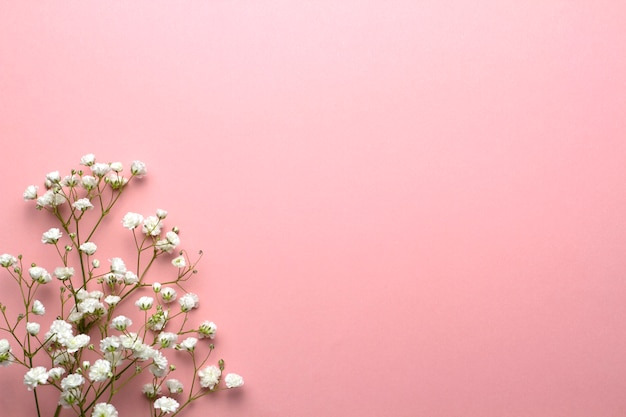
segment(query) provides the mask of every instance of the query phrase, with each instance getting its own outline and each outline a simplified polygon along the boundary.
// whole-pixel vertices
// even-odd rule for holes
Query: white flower
[[[48,271],[41,267],[36,266],[32,266],[34,267],[29,268],[29,274],[33,280],[43,284],[47,283],[51,281],[51,276],[48,272]]]
[[[147,235],[154,236],[158,236],[161,232],[162,224],[161,219],[155,216],[149,216],[143,220],[142,232]]]
[[[146,175],[147,171],[145,163],[144,163],[140,161],[133,161],[131,164],[131,173],[136,176],[140,177]]]
[[[36,336],[40,331],[40,324],[35,322],[27,322],[26,327],[27,332],[31,335],[34,336]]]
[[[154,300],[152,297],[146,296],[141,296],[135,303],[136,306],[140,308],[140,310],[147,310],[151,308],[153,304]]]
[[[85,242],[79,246],[80,251],[88,255],[92,255],[96,252],[97,248],[96,244],[92,242]]]
[[[161,209],[157,209],[156,212],[157,217],[160,219],[164,219],[167,217],[168,213],[166,210]]]
[[[82,177],[81,182],[83,187],[87,190],[92,190],[96,188],[98,183],[98,181],[95,177],[87,175],[86,175]]]
[[[161,283],[157,282],[155,282],[152,284],[152,288],[155,293],[159,293],[161,289]]]
[[[73,276],[75,271],[73,267],[57,267],[54,272],[55,276],[60,280],[65,280],[72,277]]]
[[[128,179],[124,177],[117,174],[111,174],[104,180],[114,189],[119,189],[126,185],[128,183]]]
[[[105,380],[113,376],[111,363],[107,360],[101,359],[97,359],[89,369],[89,380],[96,382],[100,382]]]
[[[75,373],[66,376],[61,382],[61,386],[63,390],[69,390],[73,388],[79,387],[81,385],[85,382],[85,378],[82,375]]]
[[[108,296],[104,298],[104,301],[111,306],[118,304],[121,300],[121,297],[114,295],[108,295]]]
[[[123,169],[123,164],[120,162],[112,162],[110,165],[112,171],[120,173]]]
[[[178,346],[177,344],[177,349],[181,350],[192,351],[194,350],[196,345],[198,341],[198,339],[194,337],[188,337],[182,341]]]
[[[171,394],[175,394],[182,393],[183,391],[183,385],[179,380],[175,379],[169,379],[166,381],[166,385]]]
[[[167,358],[159,350],[155,350],[152,357],[153,363],[149,369],[152,374],[157,377],[160,378],[164,377],[169,371]]]
[[[60,205],[64,203],[66,199],[63,195],[56,191],[52,190],[47,190],[43,195],[37,198],[37,207],[45,207],[50,206],[55,207]]]
[[[123,274],[127,271],[124,261],[120,258],[119,257],[115,257],[110,260],[111,264],[111,272],[122,275]]]
[[[43,233],[41,241],[46,244],[56,244],[61,237],[62,235],[61,231],[57,228],[50,228],[49,230]]]
[[[128,326],[132,325],[132,323],[131,319],[126,317],[122,315],[112,318],[111,322],[110,327],[120,331],[125,331]]]
[[[8,254],[4,254],[0,255],[0,266],[7,268],[17,263],[17,258],[12,255]]]
[[[131,230],[134,229],[140,225],[143,221],[143,217],[141,214],[130,212],[129,212],[123,217],[122,222],[123,227],[127,228]]]
[[[169,303],[173,301],[177,299],[177,294],[174,288],[168,287],[162,287],[160,293],[161,297],[164,303]]]
[[[117,336],[109,336],[105,338],[103,338],[100,342],[100,350],[103,352],[113,352],[119,349],[121,345],[121,341],[119,337]]]
[[[46,184],[49,188],[52,184],[59,183],[61,179],[61,177],[59,171],[52,171],[46,175]]]
[[[184,295],[178,300],[180,305],[183,312],[187,312],[194,308],[197,308],[199,304],[199,299],[197,295],[193,293],[188,293]]]
[[[199,327],[198,333],[200,338],[205,338],[207,337],[211,339],[214,339],[217,328],[216,324],[210,321],[204,321]]]
[[[88,209],[92,209],[94,207],[88,198],[82,198],[77,200],[71,205],[75,208],[81,211],[84,211]]]
[[[206,388],[213,389],[219,382],[219,380],[221,375],[221,371],[217,366],[211,365],[198,372],[198,375],[200,379],[200,383],[201,387]]]
[[[166,252],[171,253],[180,243],[180,239],[177,233],[173,231],[168,231],[166,234],[165,239],[159,240],[156,244],[157,248]]]
[[[93,411],[91,417],[118,417],[118,413],[114,406],[110,404],[102,402],[103,403],[98,403],[94,406]]]
[[[83,314],[95,314],[96,316],[100,316],[104,314],[106,310],[105,306],[96,298],[88,298],[78,304],[77,305],[77,311]]]
[[[88,345],[90,340],[90,336],[85,334],[80,334],[70,338],[65,344],[67,348],[67,352],[72,353],[76,352],[80,349],[84,348]]]
[[[157,337],[157,343],[159,343],[162,349],[163,348],[167,348],[171,346],[177,341],[178,336],[176,333],[168,332],[161,332]]]
[[[91,166],[92,173],[97,177],[104,177],[110,170],[111,169],[109,164],[103,163],[96,163]]]
[[[73,338],[73,333],[72,326],[64,320],[54,320],[51,325],[49,331],[45,334],[45,339],[52,343],[56,342],[62,345],[66,345],[69,340]]]
[[[179,408],[179,403],[175,400],[171,398],[167,397],[159,397],[154,403],[154,409],[160,409],[162,413],[166,413],[165,414],[174,412]]]
[[[156,398],[157,395],[161,392],[160,388],[150,383],[144,385],[142,391],[148,398]]]
[[[89,153],[89,154],[84,155],[81,157],[80,164],[86,166],[90,166],[94,164],[95,162],[95,156],[93,153]]]
[[[242,386],[244,383],[243,377],[237,374],[234,373],[230,373],[225,376],[225,381],[227,388],[234,388]]]
[[[137,283],[138,283],[139,278],[138,277],[135,273],[131,271],[127,271],[124,275],[124,277],[123,279],[125,284],[128,285],[133,285]]]
[[[38,188],[37,186],[33,185],[29,185],[26,189],[23,194],[23,199],[26,200],[33,200],[37,198]]]
[[[12,357],[11,353],[12,349],[8,340],[6,339],[0,339],[0,366],[8,366],[12,363],[11,359]]]
[[[41,366],[36,367],[32,368],[24,374],[24,383],[27,387],[30,392],[40,384],[46,384],[48,379],[48,375],[45,367]]]
[[[32,309],[33,314],[37,315],[41,315],[45,314],[45,308],[43,304],[38,300],[34,300],[33,304]]]
[[[186,265],[186,261],[184,257],[185,256],[180,255],[172,260],[172,264],[176,267],[180,268],[184,268]]]
[[[61,367],[53,367],[55,368],[51,368],[48,372],[48,375],[49,379],[56,380],[60,379],[61,376],[65,373],[65,369]]]
[[[71,175],[69,176],[65,176],[62,181],[61,184],[64,186],[70,187],[71,188],[75,186],[79,183],[80,178],[76,175]]]

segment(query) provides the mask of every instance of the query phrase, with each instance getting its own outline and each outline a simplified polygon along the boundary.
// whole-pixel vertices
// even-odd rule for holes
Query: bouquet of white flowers
[[[195,326],[190,326],[189,314],[198,307],[199,296],[185,289],[186,282],[197,272],[195,268],[202,252],[193,261],[186,251],[180,249],[179,229],[163,230],[167,212],[160,209],[148,216],[130,212],[121,217],[121,226],[127,229],[136,249],[130,263],[119,257],[112,257],[105,269],[98,258],[97,231],[103,228],[104,220],[132,182],[146,175],[146,165],[138,160],[131,163],[129,174],[125,175],[122,163],[98,163],[92,153],[81,157],[82,169],[74,169],[65,177],[57,171],[46,174],[44,193],[40,195],[38,186],[27,186],[23,199],[35,201],[37,209],[51,213],[58,224],[42,234],[41,242],[54,248],[55,265],[51,272],[34,262],[24,268],[22,255],[0,254],[0,264],[16,283],[23,298],[24,311],[15,313],[0,303],[0,328],[8,338],[0,338],[0,366],[18,364],[26,368],[23,383],[33,394],[37,415],[41,417],[43,409],[36,391],[42,387],[58,390],[58,403],[53,408],[55,417],[67,410],[80,417],[118,417],[114,396],[135,381],[142,387],[143,394],[150,402],[150,416],[176,415],[196,399],[223,388],[243,386],[243,378],[232,372],[223,377],[224,360],[208,365],[217,328],[213,322],[207,320]],[[58,286],[58,305],[47,306],[55,315],[54,320],[45,317],[47,300],[38,296],[38,289],[53,282]],[[193,371],[182,380],[174,378],[176,366],[167,358],[171,351],[189,360]],[[159,277],[171,276],[158,282],[149,280],[148,275],[158,265],[155,260],[166,257],[168,271],[159,271]],[[43,323],[49,330],[41,332]]]

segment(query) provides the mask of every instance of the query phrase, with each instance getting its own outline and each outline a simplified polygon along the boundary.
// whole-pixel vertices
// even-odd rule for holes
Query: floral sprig
[[[207,319],[197,326],[190,326],[189,315],[199,307],[199,296],[183,286],[195,274],[202,252],[194,260],[181,248],[178,228],[164,229],[168,212],[160,209],[148,216],[133,212],[126,213],[120,220],[122,227],[130,231],[136,252],[131,258],[111,257],[105,269],[97,257],[99,250],[97,233],[131,183],[147,175],[146,165],[140,161],[131,162],[129,174],[125,174],[123,163],[98,163],[93,153],[81,157],[82,169],[74,169],[65,177],[56,170],[47,174],[44,181],[45,191],[40,195],[38,185],[28,185],[23,194],[24,200],[33,200],[37,209],[51,213],[57,224],[41,234],[41,242],[54,248],[58,260],[52,272],[34,263],[24,268],[22,255],[0,254],[0,264],[17,285],[23,300],[24,311],[16,315],[0,303],[3,324],[0,329],[10,337],[0,339],[0,367],[16,363],[26,368],[23,381],[26,389],[33,392],[37,415],[41,417],[43,410],[53,409],[55,417],[69,409],[77,416],[118,417],[114,397],[143,374],[149,378],[140,390],[149,401],[150,416],[177,415],[193,401],[218,390],[239,387],[245,383],[240,375],[230,372],[222,378],[225,367],[223,359],[209,365],[218,325]],[[58,315],[43,333],[41,319],[46,313],[46,306],[37,296],[40,286],[58,284]],[[191,363],[192,371],[187,377],[188,386],[173,376],[177,368],[167,359],[177,351]],[[170,258],[169,278],[151,282],[148,276],[158,258]],[[42,407],[36,391],[46,385],[59,392],[57,407]],[[120,306],[134,305],[135,315],[126,316]]]

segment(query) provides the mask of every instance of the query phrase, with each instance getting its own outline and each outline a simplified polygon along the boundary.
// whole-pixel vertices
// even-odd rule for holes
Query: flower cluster
[[[200,296],[185,289],[186,281],[197,272],[195,268],[203,252],[194,261],[180,246],[179,229],[174,227],[167,231],[167,211],[159,209],[149,216],[129,211],[120,218],[121,228],[126,229],[136,249],[131,257],[111,257],[106,263],[97,258],[100,252],[98,234],[105,218],[132,182],[147,175],[146,165],[140,161],[131,162],[129,173],[125,175],[123,163],[99,163],[92,153],[81,157],[82,168],[73,170],[64,177],[57,171],[46,174],[43,194],[36,185],[29,185],[23,193],[24,200],[33,200],[37,209],[51,213],[58,223],[41,234],[41,243],[54,247],[58,259],[48,268],[34,263],[24,268],[22,255],[0,254],[0,264],[20,288],[26,310],[16,315],[0,303],[0,312],[5,324],[0,327],[10,337],[0,339],[0,366],[18,364],[26,368],[23,381],[27,390],[33,391],[37,415],[41,417],[43,409],[36,394],[38,387],[53,386],[60,392],[54,413],[56,417],[63,408],[72,409],[77,415],[99,417],[119,416],[114,404],[115,394],[136,381],[151,405],[151,416],[177,414],[194,400],[222,388],[228,389],[243,386],[243,377],[234,373],[223,374],[225,367],[223,359],[208,365],[214,347],[212,340],[216,337],[217,325],[207,319],[194,326],[189,316],[200,304]],[[53,283],[58,286],[60,306],[48,306],[56,315],[50,323],[45,321],[47,299],[37,296],[38,288]],[[176,361],[189,359],[192,370],[185,384],[175,377]],[[147,274],[160,264],[166,271],[159,271],[160,281],[150,281]]]

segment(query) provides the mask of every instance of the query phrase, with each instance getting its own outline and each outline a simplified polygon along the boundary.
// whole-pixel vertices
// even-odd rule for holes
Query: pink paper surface
[[[103,161],[142,159],[148,164],[149,175],[110,223],[116,227],[126,210],[148,213],[164,207],[180,230],[184,248],[205,251],[195,289],[203,298],[200,315],[219,324],[216,351],[230,370],[245,375],[245,387],[200,400],[186,416],[316,417],[321,416],[397,417],[624,416],[626,407],[626,7],[619,1],[269,1],[136,1],[0,2],[0,137],[2,141],[2,186],[0,252],[23,253],[30,263],[45,252],[38,239],[51,223],[20,199],[24,188],[50,171],[67,169],[90,151]],[[31,395],[22,384],[22,369],[0,368],[0,414],[11,416],[32,414]],[[142,414],[148,409],[138,393],[130,396]],[[7,283],[0,291],[0,301],[12,296]]]

